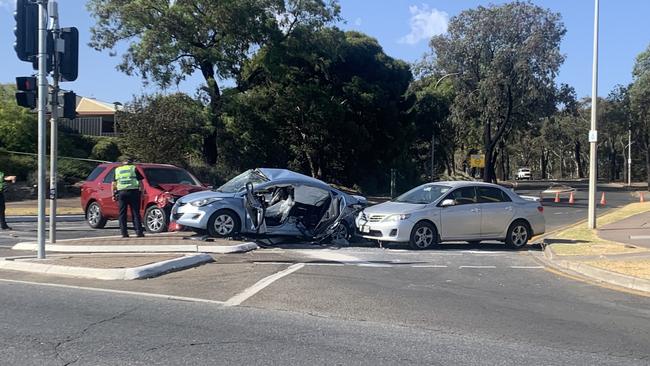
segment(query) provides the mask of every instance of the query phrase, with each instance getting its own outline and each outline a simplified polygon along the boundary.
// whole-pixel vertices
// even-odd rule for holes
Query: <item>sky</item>
[[[465,9],[503,3],[507,1],[455,0],[431,0],[427,1],[401,0],[339,0],[344,21],[337,25],[346,30],[357,30],[376,38],[389,56],[414,63],[428,51],[428,41],[431,36],[445,33],[450,19]],[[605,96],[617,85],[631,82],[631,72],[636,56],[650,45],[650,30],[646,19],[650,11],[650,0],[600,0],[599,85],[598,95]],[[80,67],[78,81],[62,83],[61,88],[106,102],[128,102],[136,95],[159,91],[154,85],[145,86],[139,76],[128,76],[115,69],[121,58],[110,56],[108,51],[98,52],[87,46],[93,21],[86,9],[84,0],[59,0],[60,26],[65,27],[76,26],[80,32]],[[591,88],[594,4],[594,0],[532,0],[534,4],[559,12],[567,29],[561,48],[566,58],[556,82],[569,84],[575,88],[579,97],[591,96]],[[0,68],[0,83],[13,83],[16,76],[25,76],[32,73],[31,64],[19,61],[13,49],[15,38],[13,31],[15,23],[13,16],[14,0],[0,0],[0,53],[2,62]],[[200,75],[193,75],[176,87],[166,90],[168,92],[181,91],[193,95],[202,81]]]

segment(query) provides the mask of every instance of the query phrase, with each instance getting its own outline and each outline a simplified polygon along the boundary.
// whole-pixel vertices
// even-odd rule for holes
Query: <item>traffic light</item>
[[[76,118],[76,94],[71,91],[63,94],[63,117],[72,120]]]
[[[78,74],[79,42],[79,33],[77,27],[61,28],[61,37],[64,41],[64,51],[60,59],[60,73],[63,81],[76,81]]]
[[[38,22],[39,11],[37,3],[27,0],[16,0],[16,9],[14,15],[16,21],[16,25],[14,31],[16,37],[16,41],[14,44],[14,48],[19,59],[27,62],[31,62],[33,57],[38,54]]]
[[[33,109],[37,106],[37,77],[16,77],[16,83],[17,91],[15,95],[17,104],[22,107]]]

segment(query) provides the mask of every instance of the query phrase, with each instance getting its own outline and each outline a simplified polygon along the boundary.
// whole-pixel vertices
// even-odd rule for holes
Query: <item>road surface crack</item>
[[[94,328],[98,326],[118,319],[136,310],[138,307],[136,306],[118,313],[112,316],[92,323],[88,325],[83,329],[74,335],[69,336],[62,340],[56,343],[54,346],[55,357],[63,363],[63,366],[67,366],[71,365],[75,363],[79,360],[79,357],[71,360],[66,359],[61,353],[61,348],[70,343],[82,338],[87,332]]]

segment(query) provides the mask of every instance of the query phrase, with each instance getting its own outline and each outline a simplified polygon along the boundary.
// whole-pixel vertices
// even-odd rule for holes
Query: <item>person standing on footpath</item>
[[[7,186],[6,182],[10,182],[15,183],[17,178],[14,176],[4,176],[4,172],[0,171],[0,229],[5,230],[12,230],[12,228],[7,225],[5,215],[5,211],[6,207],[5,202],[4,192]]]
[[[112,187],[113,193],[113,200],[119,201],[119,223],[122,237],[127,238],[129,237],[127,229],[127,211],[130,206],[133,224],[137,237],[144,237],[143,229],[141,223],[140,211],[141,199],[142,176],[133,163],[133,159],[129,158],[124,161],[123,165],[115,167],[114,180]]]

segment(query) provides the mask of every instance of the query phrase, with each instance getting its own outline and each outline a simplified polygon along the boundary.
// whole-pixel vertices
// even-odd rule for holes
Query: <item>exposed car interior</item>
[[[299,230],[311,233],[325,220],[331,219],[330,215],[332,198],[331,193],[323,189],[304,185],[287,185],[269,187],[257,192],[256,195],[264,207],[264,220],[267,227],[281,226],[288,222],[296,225]]]

